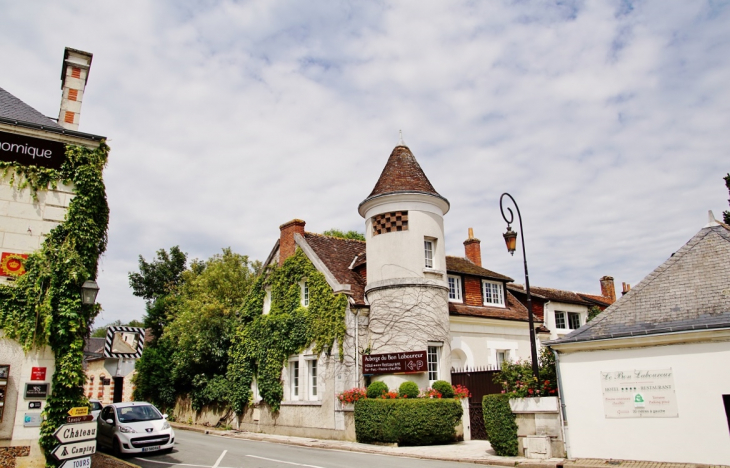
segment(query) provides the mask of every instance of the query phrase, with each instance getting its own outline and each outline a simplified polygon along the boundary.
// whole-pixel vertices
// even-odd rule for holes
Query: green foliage
[[[379,442],[390,443],[397,443],[401,445],[423,445],[442,444],[455,441],[456,435],[455,428],[458,424],[463,414],[462,406],[458,401],[451,399],[368,399],[355,401],[355,424],[357,441],[365,443]]]
[[[23,166],[16,162],[0,162],[0,170],[3,177],[9,176],[10,183],[20,189],[29,188],[34,199],[38,200],[38,192],[57,187],[59,182],[73,185],[75,195],[70,203],[63,222],[51,230],[39,250],[30,254],[25,264],[26,274],[18,278],[14,286],[0,285],[0,327],[8,338],[15,339],[27,350],[49,344],[54,353],[56,366],[41,428],[40,443],[47,455],[58,444],[52,433],[64,422],[69,408],[88,404],[82,392],[85,381],[83,362],[84,339],[89,333],[91,323],[100,310],[100,305],[82,305],[81,300],[81,285],[87,280],[96,278],[98,259],[106,248],[109,213],[102,173],[108,158],[109,148],[103,140],[96,149],[66,145],[66,160],[59,170],[32,166]],[[56,462],[47,457],[48,465],[55,466]]]
[[[455,394],[454,389],[450,383],[442,380],[438,380],[432,384],[432,388],[437,391],[442,395],[442,398],[454,398]]]
[[[164,411],[175,406],[176,392],[171,376],[171,366],[173,351],[168,341],[161,341],[155,346],[145,348],[141,358],[137,360],[135,367],[136,371],[133,382],[135,386],[133,397],[134,401],[147,401],[151,402]]]
[[[384,394],[388,393],[389,389],[386,383],[381,381],[375,381],[370,384],[367,388],[367,398],[380,398]]]
[[[333,228],[323,232],[323,235],[341,238],[345,239],[365,241],[365,237],[362,233],[352,230],[345,232],[338,229]]]
[[[518,456],[518,446],[517,425],[515,421],[515,416],[512,412],[509,403],[510,395],[502,394],[492,394],[483,396],[483,414],[487,438],[498,456]]]
[[[415,382],[409,381],[404,381],[399,387],[398,395],[402,398],[418,398],[420,391],[418,386]]]
[[[545,396],[557,396],[557,383],[555,361],[554,353],[548,348],[543,348],[540,353],[538,364],[539,364],[539,379],[534,376],[532,371],[531,362],[527,360],[514,363],[510,362],[503,362],[500,373],[496,374],[493,381],[502,385],[504,392],[513,398]]]
[[[726,224],[730,224],[730,211],[724,211],[723,214],[724,223]],[[730,173],[728,173],[724,178],[727,189],[730,194]],[[730,204],[730,199],[728,201]]]
[[[599,315],[602,311],[598,306],[594,305],[588,309],[587,323],[591,321]]]
[[[262,399],[275,412],[279,410],[283,394],[281,371],[289,356],[297,354],[312,345],[315,354],[325,353],[330,355],[337,341],[340,360],[344,357],[343,340],[346,332],[345,317],[347,298],[342,294],[334,294],[322,274],[318,272],[302,251],[299,250],[278,268],[272,268],[259,278],[244,301],[230,354],[230,361],[227,375],[234,389],[230,397],[233,409],[238,413],[243,412],[251,397],[250,387],[255,378]],[[309,306],[301,306],[301,281],[306,281],[309,291]],[[268,314],[262,314],[264,298],[268,287],[271,295],[271,308]]]

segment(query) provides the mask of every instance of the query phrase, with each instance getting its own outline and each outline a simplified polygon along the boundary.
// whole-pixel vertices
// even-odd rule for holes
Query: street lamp
[[[517,211],[522,239],[522,245],[524,265],[526,298],[528,314],[532,360],[532,368],[533,374],[539,381],[539,370],[534,326],[534,322],[531,299],[529,279],[524,240],[524,233],[521,215],[518,205],[512,196],[508,193],[503,193],[500,198],[500,208],[503,218],[507,224],[507,232],[503,234],[508,251],[513,256],[516,249],[516,244],[517,232],[513,231],[510,226],[514,220],[514,215],[512,209],[508,207],[509,219],[505,214],[503,203],[504,197],[507,196],[513,203]]]
[[[88,280],[84,282],[81,288],[82,298],[82,304],[91,305],[95,303],[98,292],[100,288],[96,282],[92,280]]]

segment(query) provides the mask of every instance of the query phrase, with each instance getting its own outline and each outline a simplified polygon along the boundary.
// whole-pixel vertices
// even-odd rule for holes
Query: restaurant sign
[[[59,142],[10,133],[0,131],[0,161],[13,162],[17,162],[23,165],[32,165],[56,169],[60,169],[61,165],[65,160],[65,144]]]
[[[401,352],[380,354],[362,355],[363,374],[367,375],[382,374],[409,373],[418,373],[427,371],[427,351],[410,351],[408,352]]]
[[[663,369],[661,370],[636,370],[605,372],[601,372],[601,379],[605,416],[607,418],[657,418],[678,417],[677,403],[672,369]]]

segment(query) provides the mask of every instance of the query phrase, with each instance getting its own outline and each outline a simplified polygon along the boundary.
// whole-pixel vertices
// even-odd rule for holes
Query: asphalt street
[[[474,464],[388,456],[383,455],[303,447],[202,434],[197,432],[177,430],[175,447],[171,454],[147,454],[137,457],[129,457],[128,461],[146,468],[188,467],[197,468],[279,468],[290,467],[329,468],[355,468],[359,467],[372,468],[463,468]]]

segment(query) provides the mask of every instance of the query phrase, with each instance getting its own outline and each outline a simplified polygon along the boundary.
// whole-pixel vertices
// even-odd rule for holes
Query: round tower
[[[428,369],[422,373],[374,376],[374,380],[383,380],[394,390],[405,380],[415,381],[421,388],[426,388],[435,380],[450,380],[450,362],[448,300],[443,218],[449,209],[449,202],[435,190],[408,147],[402,141],[393,150],[373,191],[359,206],[358,211],[365,219],[367,271],[366,299],[370,305],[369,322],[369,342],[371,354],[426,351],[428,356]]]

